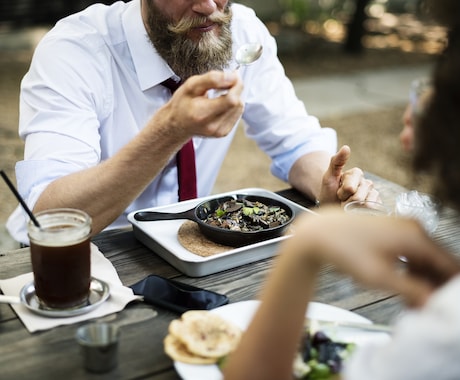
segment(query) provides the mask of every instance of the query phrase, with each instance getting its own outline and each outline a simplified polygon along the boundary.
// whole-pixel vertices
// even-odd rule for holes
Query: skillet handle
[[[196,222],[195,212],[194,214],[195,208],[193,208],[182,212],[172,213],[168,213],[149,211],[141,211],[134,214],[134,219],[138,221],[154,221],[165,220],[188,219]]]

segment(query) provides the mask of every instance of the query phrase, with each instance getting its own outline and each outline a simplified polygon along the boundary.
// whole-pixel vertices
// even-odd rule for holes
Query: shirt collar
[[[132,0],[127,10],[122,17],[122,21],[126,36],[127,42],[132,58],[139,82],[140,88],[144,91],[162,82],[174,74],[172,70],[158,53],[151,43],[143,23],[141,15],[141,9],[140,0]]]

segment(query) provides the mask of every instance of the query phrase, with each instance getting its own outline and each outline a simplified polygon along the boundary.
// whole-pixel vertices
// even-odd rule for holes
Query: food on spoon
[[[212,226],[235,231],[249,232],[253,232],[276,227],[284,224],[288,222],[290,218],[285,209],[277,205],[267,205],[258,201],[250,201],[246,199],[230,200],[223,203],[213,212],[209,214],[207,218],[204,222]]]
[[[171,321],[168,331],[169,335],[165,338],[164,343],[165,353],[174,360],[192,364],[212,364],[218,362],[219,359],[227,355],[235,349],[241,338],[242,332],[240,328],[216,314],[203,310],[193,310],[183,313],[181,318]]]

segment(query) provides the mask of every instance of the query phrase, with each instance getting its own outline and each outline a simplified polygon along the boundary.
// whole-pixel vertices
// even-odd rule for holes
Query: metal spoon
[[[236,52],[235,56],[235,60],[237,64],[235,70],[239,70],[240,66],[246,66],[251,64],[258,60],[262,54],[263,50],[263,46],[259,43],[248,43],[240,46]],[[226,94],[229,91],[225,89],[214,89],[209,96],[210,97],[215,98]]]
[[[316,329],[335,328],[345,328],[362,330],[366,331],[370,331],[386,333],[393,333],[393,326],[378,324],[358,322],[348,321],[331,321],[315,319],[308,319],[310,326],[315,326]]]
[[[13,296],[1,295],[0,296],[0,303],[5,303],[12,304],[21,303],[20,297]]]
[[[239,47],[235,55],[235,60],[237,63],[236,71],[243,65],[249,65],[253,63],[259,59],[262,54],[263,50],[263,46],[258,43],[249,43],[243,45]]]

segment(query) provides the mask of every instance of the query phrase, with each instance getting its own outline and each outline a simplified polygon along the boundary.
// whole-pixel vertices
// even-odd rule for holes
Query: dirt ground
[[[420,186],[414,183],[406,168],[409,158],[402,153],[398,140],[401,124],[402,107],[395,107],[379,112],[359,114],[333,119],[321,120],[322,125],[336,128],[339,138],[339,144],[349,144],[353,151],[350,167],[357,166],[408,187]],[[315,77],[383,67],[401,67],[405,65],[417,64],[433,61],[433,55],[417,53],[406,53],[397,49],[368,49],[360,56],[346,56],[339,44],[309,41],[302,54],[280,55],[289,77]],[[5,51],[0,54],[0,138],[0,165],[15,183],[14,163],[23,157],[23,144],[17,134],[19,84],[28,67],[31,55],[29,51]],[[244,138],[243,134],[239,132],[225,163],[215,187],[215,192],[227,191],[247,187],[261,187],[271,190],[276,190],[286,187],[286,184],[271,176],[268,171],[269,163],[267,158],[259,152],[254,143]],[[18,202],[3,183],[0,187],[0,223],[2,226]]]

